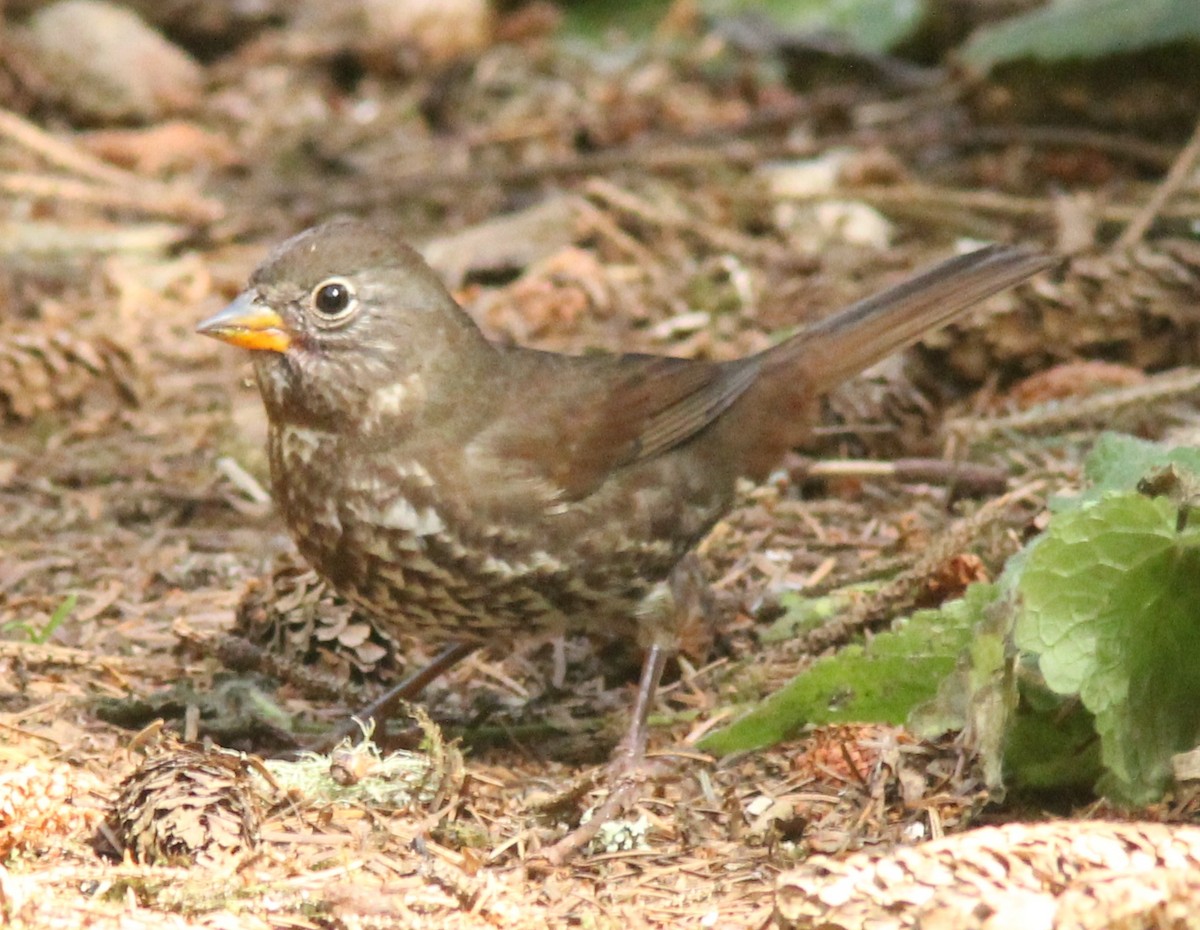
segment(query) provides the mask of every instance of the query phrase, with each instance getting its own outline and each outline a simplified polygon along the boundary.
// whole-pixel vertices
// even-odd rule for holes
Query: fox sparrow
[[[950,259],[880,295],[869,298],[757,355],[722,363],[640,355],[574,357],[490,343],[417,254],[374,226],[339,220],[302,233],[277,247],[253,274],[248,289],[224,310],[199,325],[200,332],[253,351],[256,376],[270,422],[269,453],[274,496],[303,555],[344,597],[404,629],[461,645],[496,643],[527,632],[566,631],[637,637],[650,650],[627,750],[636,755],[643,747],[644,715],[672,640],[681,560],[731,506],[738,477],[762,480],[812,423],[814,401],[826,390],[958,315],[974,303],[1048,266],[1046,256],[998,245]]]

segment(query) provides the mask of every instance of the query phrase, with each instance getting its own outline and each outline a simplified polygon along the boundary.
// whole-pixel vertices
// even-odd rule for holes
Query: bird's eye
[[[357,304],[353,288],[348,282],[340,278],[331,278],[318,285],[312,293],[311,301],[314,311],[327,321],[334,322],[344,320],[353,310]]]

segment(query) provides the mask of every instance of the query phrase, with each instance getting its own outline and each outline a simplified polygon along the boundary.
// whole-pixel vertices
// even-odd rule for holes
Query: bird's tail
[[[856,303],[762,354],[763,374],[767,380],[784,379],[789,372],[802,374],[805,390],[821,394],[946,323],[976,303],[1027,278],[1057,261],[1052,256],[1018,247],[994,245],[945,260],[890,289]]]

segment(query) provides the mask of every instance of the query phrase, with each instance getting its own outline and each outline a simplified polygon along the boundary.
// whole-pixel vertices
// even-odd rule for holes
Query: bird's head
[[[471,353],[491,351],[481,334],[419,255],[382,229],[356,221],[335,221],[305,231],[277,247],[254,272],[247,288],[227,307],[198,325],[198,332],[253,351],[257,379],[272,421],[302,422],[329,428],[360,420],[375,394],[401,382],[414,386],[413,397],[427,393],[428,383],[469,362]]]

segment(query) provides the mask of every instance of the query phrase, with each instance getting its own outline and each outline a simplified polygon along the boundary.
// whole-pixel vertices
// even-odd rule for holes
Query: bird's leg
[[[666,663],[678,650],[678,633],[692,612],[708,609],[707,589],[696,557],[690,553],[673,571],[662,602],[651,608],[659,620],[644,625],[650,633],[629,728],[606,772],[610,785],[609,795],[589,819],[544,851],[543,856],[551,865],[560,865],[594,838],[605,824],[621,816],[635,802],[645,768],[648,731],[647,722]]]
[[[697,618],[708,625],[711,621],[714,611],[710,590],[698,559],[694,553],[688,553],[672,570],[662,601],[652,608],[643,629],[647,630],[646,651],[629,729],[614,761],[618,767],[630,770],[636,769],[644,760],[648,734],[647,723],[650,710],[667,661],[678,651],[681,631]]]
[[[616,761],[620,769],[633,770],[644,760],[648,734],[647,722],[650,710],[667,661],[675,650],[659,643],[650,644],[644,659],[630,726],[618,750]]]
[[[609,796],[592,814],[589,820],[573,829],[541,854],[552,867],[560,865],[594,838],[605,824],[621,816],[636,800],[640,781],[639,774],[644,761],[647,738],[647,720],[666,662],[675,649],[656,643],[649,647],[644,661],[630,726],[606,774],[610,784]]]
[[[422,692],[424,688],[478,648],[477,644],[453,643],[415,672],[399,682],[383,694],[336,727],[319,741],[318,751],[326,751],[333,748],[345,739],[362,731],[363,725],[373,721],[377,723],[389,719],[401,702],[412,700]]]

